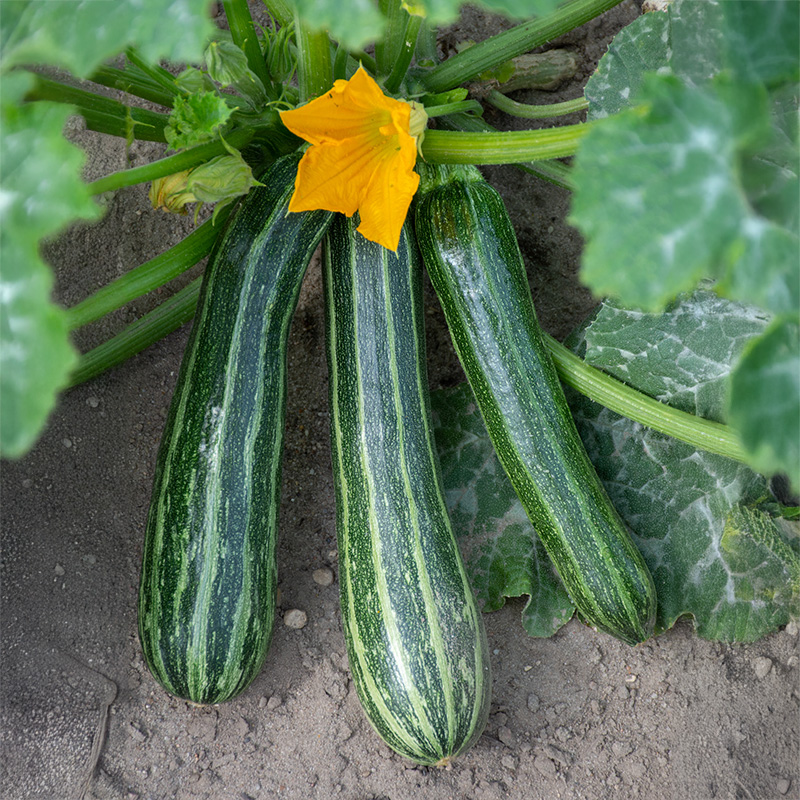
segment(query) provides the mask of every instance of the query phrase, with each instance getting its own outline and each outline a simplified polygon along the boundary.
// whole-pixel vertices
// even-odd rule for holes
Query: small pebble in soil
[[[527,706],[529,711],[534,712],[538,711],[540,704],[540,700],[538,696],[534,693],[529,693],[527,700]]]
[[[541,754],[536,756],[533,763],[535,768],[539,773],[548,778],[556,778],[556,767],[553,761]]]
[[[797,636],[798,632],[798,624],[793,620],[786,625],[785,632],[792,636]]]
[[[299,609],[289,609],[284,616],[284,622],[287,627],[294,629],[301,629],[305,627],[308,620],[306,612]]]
[[[72,441],[68,438],[64,438],[62,441],[63,446],[66,448],[71,448],[72,446]]]
[[[791,785],[791,780],[785,779],[779,779],[776,784],[777,791],[782,795],[786,795],[788,792]]]
[[[266,696],[262,696],[259,700],[258,702],[258,706],[261,710],[267,706],[268,700]]]
[[[59,576],[63,576],[65,574],[65,570],[63,566],[60,564],[56,563],[54,570],[55,574]]]
[[[282,705],[282,698],[278,695],[272,695],[267,702],[266,705],[267,710],[273,711]]]
[[[757,678],[762,679],[768,675],[772,667],[773,663],[770,658],[761,656],[754,659],[753,663],[753,667]]]
[[[516,737],[510,729],[505,726],[501,726],[497,731],[498,738],[502,743],[509,747],[513,747],[517,744]]]
[[[93,408],[97,408],[99,404],[99,400],[97,397],[91,396],[86,400],[87,405],[88,405]]]
[[[328,568],[321,568],[314,570],[312,577],[315,583],[321,586],[325,587],[329,586],[333,583],[334,577],[333,571]]]

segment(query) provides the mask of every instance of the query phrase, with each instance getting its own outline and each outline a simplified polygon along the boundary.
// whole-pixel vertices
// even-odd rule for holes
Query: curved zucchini
[[[325,211],[286,215],[297,167],[297,156],[288,156],[275,163],[262,179],[266,186],[254,188],[245,198],[215,247],[207,266],[193,330],[186,349],[160,447],[145,538],[139,595],[139,633],[145,659],[153,675],[168,692],[199,704],[218,703],[237,695],[253,680],[263,664],[271,638],[276,604],[276,543],[285,406],[287,337],[303,274],[332,216]]]
[[[442,305],[453,340],[501,463],[581,616],[592,625],[632,645],[652,636],[656,606],[655,589],[646,565],[602,487],[581,443],[551,359],[543,343],[515,234],[499,194],[473,169],[423,167],[423,183],[415,214],[418,241],[428,273]]]
[[[356,233],[354,223],[339,215],[330,229],[323,254],[333,462],[335,478],[342,617],[352,676],[363,707],[374,728],[390,747],[413,761],[426,765],[444,763],[474,744],[486,724],[490,698],[490,671],[485,631],[454,539],[441,489],[438,460],[432,445],[421,297],[421,263],[406,224],[396,255]]]

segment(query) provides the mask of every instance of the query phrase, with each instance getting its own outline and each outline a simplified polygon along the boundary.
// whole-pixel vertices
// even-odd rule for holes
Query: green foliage
[[[732,376],[731,386],[730,421],[741,433],[742,442],[751,454],[751,462],[756,469],[771,473],[777,469],[787,473],[794,487],[800,487],[800,409],[797,404],[800,393],[800,327],[795,317],[777,318],[767,332],[748,348]]]
[[[52,275],[38,255],[39,241],[60,231],[74,220],[95,218],[99,212],[81,179],[84,154],[63,138],[63,128],[71,110],[66,106],[40,102],[22,106],[22,99],[33,84],[29,75],[9,71],[15,66],[34,63],[63,67],[82,77],[89,74],[106,59],[119,53],[128,45],[136,45],[143,56],[153,61],[166,56],[178,61],[197,59],[212,28],[204,0],[146,0],[137,6],[127,3],[55,3],[44,0],[4,0],[0,17],[0,84],[2,135],[0,142],[0,178],[2,185],[0,256],[2,275],[0,298],[0,452],[6,456],[22,455],[33,443],[55,402],[56,393],[65,383],[76,357],[68,341],[64,313],[50,302]]]
[[[377,5],[365,0],[297,0],[296,5],[300,19],[314,29],[327,29],[333,38],[347,48],[359,48],[380,38],[384,31],[386,21],[379,11]],[[488,11],[503,14],[511,18],[522,19],[549,14],[556,10],[561,0],[481,0],[480,5]],[[409,0],[408,7],[424,15],[431,26],[454,22],[458,15],[464,0]]]
[[[217,93],[212,91],[204,91],[185,98],[178,96],[175,100],[169,124],[165,129],[166,140],[172,150],[178,150],[209,142],[224,128],[233,111]]]
[[[6,71],[14,66],[36,63],[61,67],[79,76],[86,77],[103,61],[117,55],[128,46],[135,45],[143,58],[154,64],[164,57],[178,62],[197,60],[203,44],[213,30],[205,0],[143,0],[137,4],[122,2],[52,2],[48,0],[3,0],[0,24],[0,71]]]
[[[65,314],[49,302],[53,276],[39,256],[39,240],[54,234],[78,217],[91,218],[98,216],[99,209],[91,200],[80,175],[85,158],[83,152],[65,140],[61,133],[69,113],[67,108],[42,104],[19,105],[18,101],[30,85],[30,75],[14,74],[0,76],[0,118],[3,134],[0,141],[0,252],[2,259],[2,279],[0,287],[0,451],[7,456],[21,455],[32,445],[55,400],[55,393],[65,384],[75,356],[68,342]]]
[[[768,474],[786,470],[797,488],[800,469],[796,430],[800,393],[798,382],[785,379],[795,365],[769,349],[787,343],[800,313],[799,227],[800,163],[796,82],[800,76],[800,6],[787,0],[756,4],[734,0],[721,4],[678,1],[665,13],[646,14],[619,34],[585,89],[594,125],[580,145],[573,177],[576,186],[571,218],[587,239],[581,277],[596,293],[617,298],[626,306],[660,310],[674,297],[708,279],[720,295],[758,305],[766,314],[785,317],[783,334],[771,336],[759,351],[759,363],[780,362],[781,368],[752,370],[746,364],[731,390],[731,419],[752,457],[752,467]],[[765,410],[763,397],[779,408]]]
[[[770,495],[766,480],[743,465],[723,457],[707,454],[621,417],[571,391],[568,395],[583,441],[609,495],[630,528],[654,578],[659,601],[657,631],[668,630],[681,615],[692,615],[700,636],[727,641],[754,641],[800,614],[800,568],[798,524],[772,515],[781,508],[762,502]],[[549,635],[569,617],[572,609],[493,453],[467,385],[434,394],[435,425],[447,500],[474,588],[486,611],[501,607],[504,596],[530,595],[523,624],[531,635]],[[716,419],[724,417],[727,381],[734,363],[751,342],[757,342],[767,323],[760,309],[724,300],[707,291],[681,300],[663,314],[627,311],[606,303],[575,339],[574,346],[588,361],[663,402]]]

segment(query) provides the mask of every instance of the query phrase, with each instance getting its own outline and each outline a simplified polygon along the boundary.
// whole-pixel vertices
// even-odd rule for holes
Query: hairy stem
[[[545,333],[544,340],[562,381],[590,399],[619,414],[699,449],[746,463],[745,453],[737,436],[728,426],[698,417],[663,404],[589,365],[563,345]]]
[[[214,221],[208,220],[176,245],[150,260],[136,267],[66,311],[69,329],[76,329],[92,322],[121,307],[132,300],[158,288],[196,264],[210,252],[232,209],[230,205],[221,210]]]
[[[219,155],[223,155],[228,152],[221,140],[197,146],[142,166],[116,172],[88,184],[89,191],[94,195],[154,180],[158,178],[174,174],[198,165]],[[226,142],[232,147],[241,148],[251,140],[255,133],[255,128],[244,128],[227,135]]]
[[[561,116],[585,110],[588,108],[588,101],[583,97],[558,103],[536,105],[521,103],[512,100],[497,90],[493,90],[487,98],[487,102],[506,113],[519,118],[534,119],[540,119]]]
[[[428,91],[434,93],[445,91],[472,79],[482,72],[542,45],[579,26],[619,4],[622,0],[572,0],[548,16],[529,21],[487,39],[463,51],[435,67],[420,78]]]
[[[192,318],[195,312],[201,285],[201,278],[197,278],[169,299],[150,312],[128,326],[120,333],[81,356],[69,379],[69,388],[82,383],[121,363],[167,335]]]

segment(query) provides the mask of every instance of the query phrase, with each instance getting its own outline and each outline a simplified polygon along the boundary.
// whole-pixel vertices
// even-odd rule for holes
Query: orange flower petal
[[[323,209],[351,216],[358,209],[361,219],[358,230],[367,238],[396,252],[402,227],[420,178],[414,171],[417,152],[417,137],[410,135],[411,105],[388,97],[362,67],[349,81],[337,81],[329,92],[298,109],[281,113],[281,118],[288,129],[312,144],[301,160],[289,211]]]
[[[373,170],[374,144],[362,139],[347,141],[343,143],[311,147],[304,155],[300,162],[295,183],[295,191],[290,201],[289,212],[320,209],[343,213],[350,216],[357,210],[366,193]]]
[[[409,136],[407,145],[381,160],[373,175],[363,199],[359,205],[360,224],[357,230],[366,238],[376,242],[388,249],[396,252],[403,224],[420,180],[419,175],[413,170],[416,159],[416,147],[413,138]]]
[[[361,66],[349,81],[338,80],[330,91],[301,107],[280,113],[281,120],[289,130],[314,145],[319,145],[338,142],[363,135],[367,131],[373,131],[390,122],[393,112],[402,114],[404,109],[409,109],[408,104],[385,96],[376,83]]]

